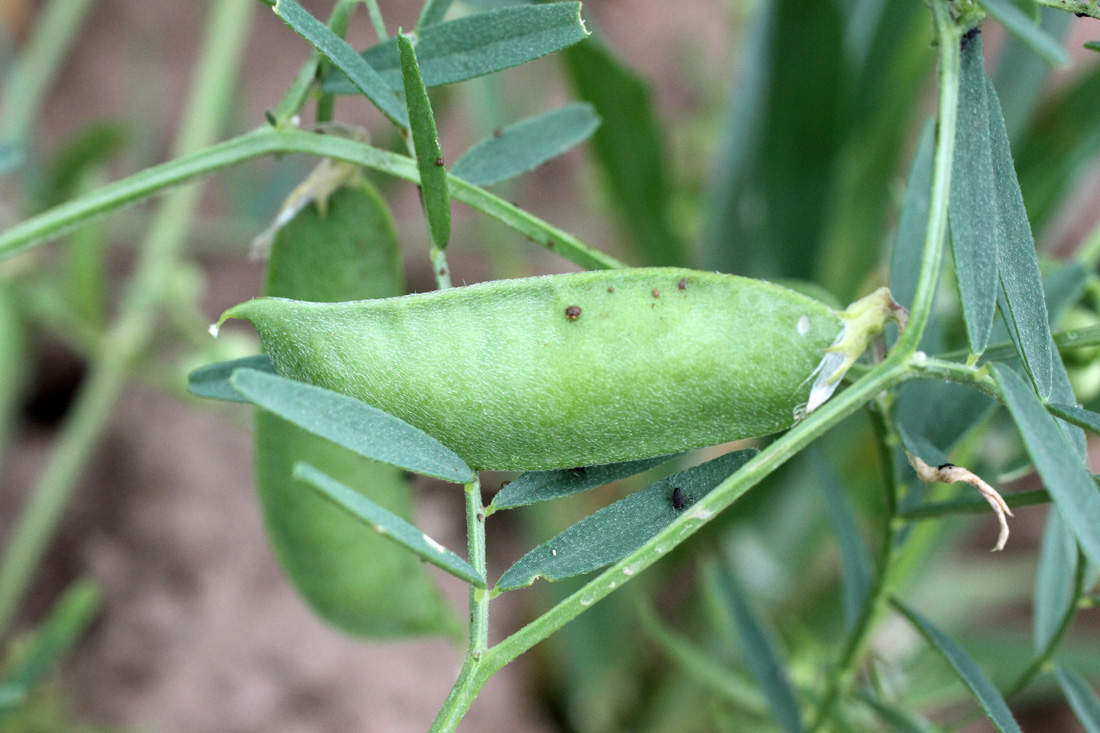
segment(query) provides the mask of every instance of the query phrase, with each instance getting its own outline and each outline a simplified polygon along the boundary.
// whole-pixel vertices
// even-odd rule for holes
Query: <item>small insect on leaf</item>
[[[672,505],[677,510],[681,510],[686,506],[687,500],[681,488],[679,487],[675,487],[672,494]]]

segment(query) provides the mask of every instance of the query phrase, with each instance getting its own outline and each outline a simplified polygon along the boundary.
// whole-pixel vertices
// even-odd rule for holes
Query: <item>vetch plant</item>
[[[1100,730],[1088,669],[1063,646],[1081,609],[1090,606],[1100,554],[1100,492],[1087,464],[1085,431],[1100,432],[1100,415],[1075,392],[1063,358],[1100,344],[1097,326],[1059,330],[1061,315],[1099,292],[1100,229],[1094,229],[1073,263],[1038,256],[1025,202],[1064,197],[1081,162],[1096,152],[1097,104],[1082,101],[1091,134],[1061,122],[1073,105],[1029,121],[1034,98],[1015,79],[1043,78],[1040,63],[1065,63],[1056,12],[1036,23],[1040,4],[1097,18],[1100,8],[1088,0],[868,2],[859,10],[778,0],[762,9],[748,53],[746,90],[704,207],[706,258],[738,275],[668,266],[632,268],[484,188],[527,172],[588,138],[641,261],[687,265],[644,87],[588,34],[578,3],[514,4],[448,19],[449,1],[427,0],[414,31],[389,37],[377,2],[366,3],[379,43],[358,54],[341,39],[357,2],[338,0],[327,24],[291,0],[276,0],[272,10],[315,49],[264,127],[215,145],[181,145],[181,157],[62,203],[0,234],[0,257],[11,257],[98,216],[182,182],[259,156],[296,152],[324,159],[261,238],[270,248],[264,294],[224,313],[255,325],[265,353],[204,366],[189,375],[194,395],[256,405],[257,485],[271,542],[290,580],[322,618],[351,633],[374,638],[436,632],[464,636],[421,561],[470,586],[464,664],[431,729],[454,730],[493,674],[573,621],[582,625],[598,602],[674,561],[673,549],[708,550],[695,589],[702,644],[672,629],[646,601],[615,621],[627,627],[636,619],[676,669],[653,699],[676,700],[675,678],[690,679],[713,705],[669,702],[635,710],[634,723],[741,730],[954,730],[970,714],[926,716],[968,695],[999,731],[1019,731],[1008,702],[1035,683],[1057,684],[1087,730]],[[1033,639],[993,671],[935,619],[952,615],[917,593],[923,570],[949,542],[950,517],[992,508],[1000,521],[1003,548],[1013,507],[1050,503],[1035,579]],[[582,101],[501,127],[448,166],[429,89],[501,71],[559,51]],[[450,287],[451,200],[462,202],[588,271]],[[513,508],[529,512],[618,480],[637,489],[555,532],[499,574],[486,563],[492,514]],[[396,230],[386,203],[363,169],[415,183],[421,194],[436,292],[404,295]],[[467,544],[465,558],[416,527],[406,471],[464,486]],[[914,150],[895,232],[887,236],[888,185],[901,154],[911,98],[932,58],[935,54],[936,110]],[[490,636],[492,602],[502,593],[597,572],[517,631],[495,642]],[[39,518],[13,542],[0,573],[0,627],[8,620],[53,524]],[[385,150],[332,118],[338,94],[362,94],[397,128],[406,150]],[[1032,65],[1007,81],[987,76],[979,26],[988,14],[1004,27]],[[914,681],[921,660],[880,638],[890,608],[943,659],[935,685]],[[753,575],[742,536],[755,528],[770,539],[755,550],[797,572]],[[778,598],[801,600],[796,626],[777,630],[760,609]],[[834,125],[842,105],[857,133],[801,138],[810,118]],[[486,504],[479,470],[523,471]],[[803,498],[782,504],[786,484],[820,484],[824,512]],[[1020,436],[1013,459],[991,460],[982,449],[1008,432]],[[818,580],[822,548],[838,553],[839,579],[825,591]],[[992,486],[1034,469],[1043,489],[999,492]],[[955,499],[925,484],[960,481],[982,494]],[[1049,167],[1031,163],[1047,143],[1065,145]],[[754,443],[699,456],[685,452],[745,438]],[[887,275],[871,265],[884,239],[892,242]],[[897,103],[860,116],[861,104],[895,93]],[[303,128],[297,116],[315,98],[319,124]],[[831,213],[811,194],[826,186],[837,204]],[[806,530],[824,516],[836,538]],[[640,489],[637,477],[651,469],[660,476]],[[109,370],[106,396],[121,384]]]

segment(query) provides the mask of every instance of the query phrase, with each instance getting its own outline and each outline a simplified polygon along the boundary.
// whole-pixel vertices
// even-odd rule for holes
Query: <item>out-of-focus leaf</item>
[[[1028,5],[1036,8],[1035,14],[1026,13],[1011,0],[979,0],[980,4],[1005,27],[1008,32],[1050,65],[1055,66],[1065,66],[1068,62],[1068,57],[1061,44],[1036,24],[1038,13],[1033,0],[1026,0]]]
[[[1002,387],[1006,403],[1032,460],[1044,484],[1091,562],[1100,566],[1100,493],[1094,480],[1074,447],[1034,393],[1011,368],[1001,364],[992,364],[998,384]]]
[[[373,638],[390,638],[422,633],[460,632],[460,624],[418,558],[363,526],[361,522],[293,478],[293,466],[304,459],[325,474],[405,520],[413,519],[413,498],[408,479],[402,469],[366,459],[260,409],[255,416],[257,489],[268,535],[276,557],[298,592],[323,619],[348,633]],[[264,289],[264,295],[325,302],[397,296],[404,291],[397,234],[385,200],[364,178],[337,190],[328,199],[306,207],[274,234]]]
[[[947,661],[970,690],[991,721],[1001,733],[1022,733],[1003,698],[991,681],[965,650],[953,639],[939,629],[927,619],[897,599],[893,599],[894,605]]]
[[[1062,666],[1056,666],[1054,672],[1055,677],[1077,718],[1088,733],[1100,733],[1100,700],[1084,678],[1072,669]]]
[[[1073,405],[1052,402],[1046,404],[1047,411],[1064,420],[1087,430],[1095,434],[1100,434],[1100,415],[1089,410]]]
[[[441,23],[453,0],[426,0],[421,10],[416,26],[418,32],[429,26]]]
[[[1094,51],[1100,52],[1100,41],[1088,41],[1083,44],[1083,48]]]
[[[452,166],[451,173],[456,176],[476,185],[488,185],[509,179],[533,169],[584,141],[596,130],[600,121],[591,104],[575,103],[526,119],[502,129],[468,149]]]
[[[749,604],[744,592],[729,572],[722,572],[716,581],[723,590],[739,636],[749,670],[766,698],[778,726],[787,733],[799,733],[804,730],[799,707],[790,680],[790,675],[777,643]]]
[[[229,384],[230,376],[238,369],[252,369],[272,374],[277,373],[271,359],[265,353],[208,365],[195,369],[188,374],[188,391],[197,396],[205,398],[244,403],[250,402]]]
[[[66,655],[80,639],[97,613],[101,600],[101,594],[97,586],[89,580],[78,580],[69,586],[34,632],[33,639],[12,670],[0,682],[0,722],[17,707],[22,700],[26,699],[51,671],[61,663]]]
[[[998,288],[998,253],[1002,248],[1006,229],[1001,225],[996,181],[994,175],[990,134],[990,110],[980,34],[963,41],[960,64],[958,120],[949,205],[950,232],[958,286],[971,351],[979,355],[987,345],[992,326]]]
[[[580,18],[580,2],[560,2],[541,5],[502,8],[417,29],[417,56],[424,84],[427,88],[459,82],[519,65],[572,45],[588,35]],[[392,39],[365,50],[361,55],[394,91],[403,88],[396,40]],[[343,74],[334,73],[323,81],[323,91],[336,94],[353,94],[356,89]]]
[[[2,459],[9,430],[18,408],[18,402],[28,375],[25,327],[6,282],[0,278],[0,342],[3,346],[0,350],[0,459]]]
[[[935,730],[932,723],[897,705],[888,703],[869,693],[856,692],[856,696],[876,713],[878,717],[888,724],[892,730],[898,733],[930,733]]]
[[[1052,507],[1048,515],[1040,549],[1034,589],[1034,605],[1033,634],[1036,651],[1043,651],[1054,636],[1070,606],[1074,601],[1074,581],[1078,557],[1077,545],[1073,535],[1066,526],[1057,507]]]
[[[1038,265],[1034,242],[1012,160],[1008,139],[996,94],[991,82],[986,79],[989,125],[993,170],[1001,226],[1004,236],[997,239],[996,266],[1007,306],[1006,321],[1012,328],[1025,366],[1040,396],[1044,399],[1050,397],[1053,365],[1052,358],[1053,344],[1050,331],[1042,279]]]
[[[330,477],[308,464],[300,462],[294,466],[293,477],[307,484],[338,507],[369,527],[383,537],[412,552],[424,560],[469,583],[482,588],[486,587],[486,580],[467,562],[428,536],[422,531],[402,518],[380,506],[353,489]]]
[[[706,267],[766,279],[786,277],[814,280],[818,246],[826,230],[837,157],[842,138],[842,101],[846,92],[844,35],[837,3],[782,0],[757,5],[759,15],[745,34],[751,39],[729,95],[730,114],[722,126],[722,150],[716,157],[715,181],[709,195],[704,247]]]
[[[579,97],[592,104],[603,123],[593,136],[592,148],[604,175],[608,190],[641,260],[648,265],[686,264],[687,249],[674,232],[669,220],[669,206],[671,198],[670,173],[664,159],[661,133],[647,84],[613,56],[606,46],[592,38],[567,50],[563,55],[572,84]]]
[[[374,68],[323,23],[314,17],[294,0],[277,0],[274,10],[291,28],[305,39],[343,73],[354,89],[362,93],[395,124],[403,128],[408,128],[409,124],[405,106]]]
[[[352,398],[329,390],[251,369],[237,369],[230,378],[230,384],[252,403],[314,434],[325,438],[362,456],[425,475],[456,483],[467,483],[475,479],[472,470],[451,450],[426,433],[391,415]]]
[[[1015,161],[1021,188],[1034,232],[1043,232],[1068,198],[1067,194],[1080,178],[1085,175],[1100,148],[1100,66],[1096,66],[1057,91],[1047,100],[1015,148]]]
[[[1064,264],[1043,279],[1043,287],[1045,294],[1046,307],[1050,324],[1057,323],[1063,314],[1068,308],[1079,300],[1085,289],[1090,274],[1087,269],[1078,262],[1072,261]]]
[[[871,583],[872,567],[869,550],[860,532],[858,524],[842,487],[840,477],[819,450],[811,448],[811,460],[825,496],[826,513],[836,535],[843,570],[842,577],[845,626],[850,630],[857,619]]]
[[[16,143],[8,141],[0,140],[0,175],[4,175],[16,169],[21,166],[25,158],[23,147]]]
[[[686,511],[691,511],[690,506],[733,473],[757,453],[754,449],[732,452],[661,480],[592,514],[526,554],[505,572],[496,585],[502,591],[525,587],[540,577],[553,581],[578,575],[612,564],[636,549]],[[678,489],[684,505],[677,509],[673,502]]]
[[[1010,140],[1017,142],[1032,118],[1036,102],[1046,87],[1045,80],[1050,72],[1050,67],[1037,56],[1026,51],[1026,45],[1011,35],[1005,42],[999,55],[993,78],[997,90]],[[1073,19],[1069,13],[1053,8],[1045,7],[1040,9],[1040,27],[1051,37],[1060,42],[1064,37]]]
[[[409,36],[399,32],[397,38],[410,125],[420,179],[420,187],[430,238],[434,247],[444,249],[447,245],[450,233],[450,202],[446,171],[430,101],[421,78],[412,41]]]
[[[96,166],[104,163],[115,153],[120,150],[125,140],[125,130],[120,123],[98,122],[87,126],[72,136],[51,160],[40,187],[40,192],[36,197],[36,204],[43,210],[64,202],[76,195],[87,172]]]
[[[514,508],[563,497],[589,490],[645,471],[677,456],[672,455],[620,463],[560,470],[534,471],[525,473],[509,483],[497,493],[490,505],[493,510]]]
[[[931,188],[934,132],[934,122],[930,119],[925,122],[909,171],[891,259],[890,282],[891,294],[897,302],[907,308],[911,307],[916,290],[924,246]]]

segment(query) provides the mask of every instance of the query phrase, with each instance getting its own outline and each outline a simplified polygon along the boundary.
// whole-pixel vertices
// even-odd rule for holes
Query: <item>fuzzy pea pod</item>
[[[735,276],[673,268],[652,268],[588,272],[500,281],[403,297],[341,303],[313,303],[264,297],[235,306],[221,317],[251,321],[280,374],[351,395],[415,425],[447,445],[474,468],[504,470],[545,470],[640,459],[784,430],[828,398],[846,370],[895,311],[884,288],[841,312],[785,287]]]

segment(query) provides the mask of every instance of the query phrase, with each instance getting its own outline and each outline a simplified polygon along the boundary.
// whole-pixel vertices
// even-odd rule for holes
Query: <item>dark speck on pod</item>
[[[613,294],[615,293],[615,289],[614,286],[610,286],[606,289],[609,294]]]
[[[687,289],[687,283],[686,278],[681,278],[677,285],[678,289],[682,291]]]
[[[548,239],[546,245],[548,248],[552,248],[556,245],[553,239]]]
[[[655,287],[652,291],[652,297],[655,298],[659,298],[660,296],[660,291],[656,288]]]
[[[444,165],[444,160],[442,156],[438,157],[437,157],[434,163],[436,166],[441,167]]]
[[[502,128],[498,127],[493,130],[493,136],[497,138],[501,137],[503,133],[503,132]]]
[[[571,305],[566,308],[565,313],[568,320],[572,321],[577,320],[580,316],[582,311],[580,307],[576,305]]]
[[[681,488],[676,486],[673,491],[671,500],[674,509],[679,510],[683,509],[686,504],[686,498]]]

